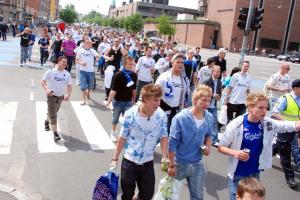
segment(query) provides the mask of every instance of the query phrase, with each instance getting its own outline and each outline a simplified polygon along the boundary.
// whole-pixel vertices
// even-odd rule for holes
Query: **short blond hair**
[[[247,97],[246,102],[247,108],[255,106],[258,102],[259,101],[264,101],[268,102],[268,97],[265,95],[261,93],[250,93]]]
[[[198,85],[195,89],[192,96],[193,101],[198,99],[202,97],[207,97],[211,98],[212,94],[212,90],[209,86],[205,85]]]
[[[241,180],[240,180],[237,186],[237,192],[236,192],[239,197],[242,198],[244,197],[245,193],[249,193],[251,195],[256,195],[259,197],[265,197],[265,189],[264,187],[259,180],[253,177],[247,177]]]
[[[150,84],[143,86],[141,92],[141,98],[143,102],[146,99],[153,98],[151,97],[156,98],[161,98],[162,94],[162,90],[160,86],[159,85]]]

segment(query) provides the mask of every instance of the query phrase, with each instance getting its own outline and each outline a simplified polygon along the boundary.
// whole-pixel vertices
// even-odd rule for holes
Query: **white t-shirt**
[[[199,128],[205,121],[204,117],[203,119],[197,119],[197,118],[193,116],[193,118],[196,124],[197,128]]]
[[[106,68],[105,72],[104,81],[105,88],[111,88],[112,76],[113,78],[115,67],[111,65],[110,65]]]
[[[168,70],[169,68],[169,61],[166,60],[166,58],[159,58],[159,59],[155,65],[155,69],[158,70],[158,71],[160,74]]]
[[[153,69],[155,65],[155,61],[152,57],[148,58],[146,56],[142,56],[144,57],[139,58],[138,62],[136,66],[136,70],[138,71],[138,80],[146,82],[149,82],[153,81],[151,71],[151,69]]]
[[[291,82],[288,74],[286,74],[283,76],[278,72],[277,72],[270,77],[269,82],[268,84],[273,87],[280,89],[291,89]],[[278,98],[286,93],[287,92],[280,92],[278,91],[270,90],[270,97],[274,98]]]
[[[49,70],[44,74],[42,81],[43,80],[48,82],[48,87],[50,91],[53,91],[53,95],[59,97],[64,95],[64,91],[66,86],[68,85],[72,85],[70,73],[69,72],[65,70],[61,71],[57,70],[57,68],[53,68],[55,69]]]
[[[94,70],[94,58],[97,54],[97,52],[93,49],[86,49],[82,48],[77,52],[77,56],[76,58],[83,62],[87,64],[86,66],[83,66],[79,64],[80,70],[88,72],[93,72]]]
[[[78,43],[78,41],[82,39],[82,35],[78,34],[76,31],[73,35],[73,38],[76,44]]]
[[[172,107],[176,107],[179,106],[180,102],[181,94],[183,87],[184,87],[180,76],[172,76],[172,78],[169,78],[167,72],[163,73],[157,79],[155,84],[160,85],[163,91],[162,98],[163,101],[167,104]],[[167,96],[166,93],[168,92],[165,90],[169,88],[166,88],[167,80],[172,87],[173,91],[171,96]]]
[[[203,66],[199,71],[197,77],[199,81],[199,84],[202,84],[210,78],[212,74],[212,69],[210,68],[207,67],[209,66]]]
[[[229,88],[233,88],[232,89],[229,99],[229,103],[234,104],[246,104],[247,90],[250,90],[251,84],[251,79],[249,75],[247,74],[243,75],[239,72],[240,73],[235,73],[232,77]]]
[[[102,42],[102,44],[101,42],[98,48],[98,51],[101,56],[103,56],[106,51],[110,46],[110,45],[111,44],[107,43]]]

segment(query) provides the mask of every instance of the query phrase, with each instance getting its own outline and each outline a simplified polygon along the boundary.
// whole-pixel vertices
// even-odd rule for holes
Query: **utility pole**
[[[254,32],[252,47],[251,49],[253,50],[251,51],[255,51],[257,45],[257,41],[260,29],[259,31],[259,29]],[[259,0],[259,3],[258,8],[263,8],[264,6],[264,0]]]
[[[248,38],[250,31],[250,27],[252,19],[253,11],[254,7],[253,6],[254,2],[253,1],[255,0],[250,0],[248,14],[246,25],[244,32],[242,47],[241,51],[239,64],[241,65],[244,60],[245,55],[247,51],[248,42]]]

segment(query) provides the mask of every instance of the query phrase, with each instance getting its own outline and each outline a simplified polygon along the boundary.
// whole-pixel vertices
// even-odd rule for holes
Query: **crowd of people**
[[[300,172],[299,134],[300,128],[300,79],[292,81],[287,74],[291,66],[287,63],[282,63],[279,72],[271,76],[264,88],[266,94],[254,93],[250,91],[252,79],[249,74],[250,62],[245,60],[240,67],[235,67],[228,74],[226,60],[226,49],[220,48],[218,54],[205,60],[201,59],[199,46],[185,51],[180,50],[175,42],[168,41],[163,43],[140,38],[134,34],[99,28],[84,28],[77,26],[68,26],[63,34],[58,31],[51,37],[45,28],[38,41],[40,52],[40,62],[42,66],[47,62],[52,61],[54,67],[44,75],[42,85],[46,92],[48,105],[48,118],[45,122],[45,129],[49,131],[51,125],[56,143],[61,139],[56,130],[57,113],[62,101],[69,99],[72,89],[69,73],[76,72],[76,83],[82,92],[82,106],[88,106],[91,93],[95,87],[95,75],[104,78],[105,96],[105,105],[112,110],[111,140],[116,143],[117,148],[111,164],[116,169],[122,149],[124,153],[121,165],[121,177],[122,199],[127,200],[134,198],[145,200],[151,200],[154,194],[155,176],[153,158],[157,143],[160,143],[163,163],[168,162],[167,174],[179,180],[187,179],[191,200],[202,199],[207,171],[202,157],[210,155],[212,146],[217,148],[219,152],[228,156],[228,177],[229,199],[247,199],[247,195],[255,199],[265,199],[265,191],[259,180],[261,171],[272,167],[272,156],[278,153],[288,186],[295,189],[296,185],[294,171]],[[28,27],[17,36],[21,37],[21,58],[20,65],[23,66],[30,57],[27,53],[35,40]],[[222,126],[218,121],[218,109],[219,105],[226,105],[228,122],[224,132],[219,134]],[[295,169],[291,164],[291,153],[294,159]],[[139,190],[138,194],[134,194],[136,183]],[[67,87],[67,96],[62,92]],[[121,126],[119,132],[117,126],[120,122]]]

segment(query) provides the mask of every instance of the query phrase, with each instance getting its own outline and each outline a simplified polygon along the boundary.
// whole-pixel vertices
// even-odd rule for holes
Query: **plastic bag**
[[[223,125],[226,125],[228,120],[227,117],[227,105],[222,105],[218,118],[218,122]]]
[[[119,176],[115,173],[111,171],[109,171],[98,179],[95,186],[93,194],[92,200],[115,200],[117,199],[118,185]]]
[[[168,176],[166,176],[166,177],[160,180],[158,191],[155,196],[154,199],[155,200],[179,200],[180,195],[183,184],[179,181],[172,177]]]

